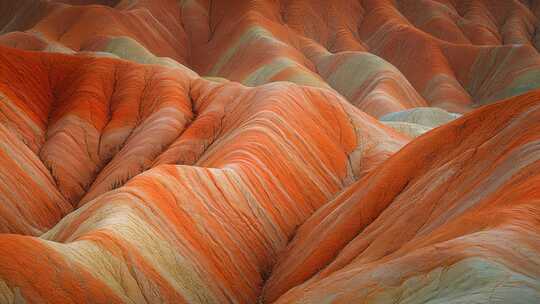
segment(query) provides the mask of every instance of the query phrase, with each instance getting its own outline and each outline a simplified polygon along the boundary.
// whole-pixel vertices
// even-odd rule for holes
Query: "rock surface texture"
[[[540,303],[540,1],[528,0],[100,0],[0,0],[0,303],[490,303]]]

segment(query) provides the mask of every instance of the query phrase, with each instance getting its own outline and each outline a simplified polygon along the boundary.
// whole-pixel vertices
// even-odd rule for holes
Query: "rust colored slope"
[[[6,97],[1,105],[6,109],[2,112],[8,128],[35,153],[39,156],[54,178],[60,191],[73,205],[84,195],[101,169],[110,162],[113,167],[117,161],[113,156],[118,152],[123,156],[123,172],[112,181],[121,184],[134,175],[149,167],[144,162],[150,162],[184,130],[187,123],[192,119],[191,102],[188,96],[190,75],[185,75],[179,70],[171,70],[154,66],[138,66],[125,62],[87,57],[72,57],[23,52],[2,48],[0,71],[2,77],[0,84],[2,92]],[[141,144],[140,138],[148,138],[142,143],[149,146],[141,150],[137,145]],[[151,136],[158,131],[159,137]]]
[[[59,182],[88,171],[73,167],[83,156],[68,151],[53,153],[73,146],[91,151],[91,147],[102,146],[105,135],[98,136],[102,140],[84,142],[93,134],[123,133],[131,120],[130,112],[159,113],[157,120],[147,119],[128,136],[122,148],[97,150],[112,152],[112,159],[101,171],[80,207],[38,239],[0,235],[0,265],[11,264],[9,268],[0,267],[2,295],[10,301],[21,298],[31,302],[47,301],[55,297],[74,302],[94,294],[93,288],[101,288],[98,294],[127,302],[229,302],[252,303],[258,297],[263,281],[275,258],[301,223],[342,188],[367,172],[401,147],[408,139],[383,126],[374,119],[357,110],[331,91],[280,83],[250,89],[234,83],[219,84],[200,79],[190,79],[179,70],[142,66],[114,60],[4,50],[14,58],[38,58],[43,62],[60,62],[81,73],[70,75],[66,66],[63,81],[58,84],[62,89],[50,116],[47,134],[62,127],[64,135],[79,130],[86,136],[49,136],[39,154],[56,163],[54,173]],[[102,100],[93,88],[114,85],[108,95],[131,96],[137,92],[138,84],[132,80],[131,85],[122,90],[122,77],[142,71],[157,71],[163,74],[172,73],[177,77],[153,80],[148,77],[141,85],[155,102],[138,108],[113,106],[113,115],[101,114]],[[186,100],[190,100],[197,115],[172,145],[152,142],[164,138],[178,124],[166,113],[187,107]],[[188,161],[172,151],[198,147],[191,141],[205,139],[194,137],[199,129],[208,130],[211,140]],[[133,162],[138,174],[151,166],[157,167],[133,178],[123,187],[110,191],[118,186],[118,174],[130,173]],[[33,275],[49,261],[54,261],[54,269],[38,279]],[[91,103],[83,103],[78,90],[97,98]],[[159,164],[189,162],[208,168]],[[82,77],[88,67],[97,78]],[[71,280],[74,272],[81,273],[81,281]],[[114,65],[117,69],[116,77],[107,77]],[[12,271],[20,267],[26,268],[23,272]],[[167,151],[153,161],[161,150]],[[28,249],[28,242],[37,244]],[[160,121],[166,125],[161,130]]]
[[[316,303],[327,298],[337,302],[354,301],[382,301],[386,299],[398,299],[417,302],[439,299],[461,299],[465,301],[483,301],[492,296],[503,302],[520,301],[524,303],[538,298],[538,263],[540,254],[538,221],[540,214],[538,207],[540,156],[539,151],[540,91],[532,93],[486,107],[424,135],[400,151],[371,175],[355,184],[332,202],[320,209],[301,227],[285,253],[281,257],[265,287],[264,298],[267,303],[279,299],[279,303],[304,302]]]
[[[540,86],[540,55],[536,47],[539,41],[536,29],[539,23],[534,4],[527,6],[517,0],[477,1],[357,1],[351,0],[329,1],[185,1],[160,0],[156,1],[122,1],[113,8],[99,5],[77,6],[47,2],[46,9],[35,5],[26,10],[39,17],[19,17],[34,27],[18,26],[5,31],[24,29],[29,36],[13,36],[0,39],[5,44],[22,48],[61,51],[91,51],[106,52],[141,63],[164,63],[161,57],[169,57],[203,75],[222,77],[254,86],[276,81],[289,81],[304,85],[333,88],[361,109],[376,116],[417,106],[437,106],[453,112],[468,112],[474,107],[524,93]],[[367,51],[386,60],[379,73],[368,67],[369,77],[348,71],[352,66],[363,67],[360,51]],[[347,61],[333,60],[332,69],[322,66],[319,56],[313,56],[313,48],[326,52],[350,52]],[[9,11],[19,8],[11,5]]]
[[[134,9],[123,11],[101,6],[62,6],[54,10],[33,27],[32,30],[40,33],[49,40],[58,42],[74,50],[93,50],[93,46],[103,40],[118,36],[129,37],[143,44],[155,55],[172,58],[182,63],[186,60],[187,54],[185,35],[179,23],[160,23],[148,9]],[[173,18],[166,15],[161,19]]]
[[[180,63],[185,63],[189,55],[189,44],[180,20],[180,8],[175,1],[164,0],[148,2],[138,1],[132,4],[122,2],[115,8],[96,4],[108,4],[97,1],[88,1],[87,5],[73,5],[33,0],[28,2],[27,6],[10,4],[6,9],[9,15],[5,19],[9,20],[10,14],[14,15],[14,20],[5,26],[5,33],[17,30],[25,30],[27,37],[2,38],[3,44],[31,50],[37,47],[28,40],[38,40],[46,44],[61,45],[67,51],[97,51],[114,52],[120,43],[125,50],[118,52],[120,56],[136,52],[142,52],[138,48],[150,51],[155,56],[172,58]],[[18,9],[23,13],[10,12]],[[20,25],[10,25],[14,23],[23,23]]]
[[[2,202],[0,206],[0,233],[16,233],[32,235],[39,235],[48,230],[64,216],[72,210],[72,206],[65,200],[56,187],[56,183],[50,173],[34,153],[4,125],[0,123],[0,160],[2,165],[0,169],[0,198]]]
[[[20,30],[25,30],[32,27],[36,23],[48,13],[51,7],[46,2],[38,0],[22,0],[18,1],[0,1],[0,33],[5,33]]]
[[[533,14],[534,4],[529,7],[517,0],[485,1],[390,1],[368,0],[359,2],[350,0],[334,1],[313,1],[291,0],[282,2],[283,21],[298,33],[314,40],[329,50],[336,52],[353,50],[357,51],[358,47],[381,57],[398,68],[428,104],[457,112],[469,112],[476,102],[491,102],[520,94],[540,86],[538,74],[540,67],[540,58],[535,46],[538,40],[535,33],[539,23],[538,17]],[[478,95],[477,87],[470,87],[471,81],[491,88]],[[510,59],[500,55],[508,48],[515,48]],[[469,69],[473,64],[483,72]],[[342,82],[341,86],[350,85]],[[450,47],[451,53],[446,52]]]
[[[435,106],[454,112],[468,112],[487,104],[540,88],[539,24],[540,5],[533,1],[507,0],[278,0],[188,1],[166,0],[27,0],[0,2],[0,44],[43,53],[0,47],[0,234],[0,303],[43,302],[205,303],[386,302],[538,302],[540,286],[539,135],[540,95],[538,91],[481,109],[423,135],[390,159],[409,139],[369,116],[397,118],[404,127],[413,108]],[[428,125],[410,132],[414,136],[440,124],[430,108]]]

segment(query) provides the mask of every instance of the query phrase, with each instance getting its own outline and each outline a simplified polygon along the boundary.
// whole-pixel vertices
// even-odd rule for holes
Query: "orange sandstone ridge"
[[[166,0],[24,0],[0,2],[0,303],[540,303],[540,2],[512,0],[276,0],[188,1]]]

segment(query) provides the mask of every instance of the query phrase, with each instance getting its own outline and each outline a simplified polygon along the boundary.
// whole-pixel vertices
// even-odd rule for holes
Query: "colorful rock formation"
[[[540,35],[540,2],[513,0],[362,0],[319,1],[291,0],[214,1],[198,0],[52,1],[46,0],[0,1],[0,303],[540,303]]]
[[[427,107],[418,107],[407,110],[390,113],[379,118],[383,123],[401,132],[413,137],[416,137],[434,128],[450,122],[451,121],[459,117],[460,115],[448,112],[439,108]]]

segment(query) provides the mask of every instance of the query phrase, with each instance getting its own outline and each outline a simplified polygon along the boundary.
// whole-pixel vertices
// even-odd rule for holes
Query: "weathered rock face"
[[[386,128],[375,119],[359,111],[334,92],[282,83],[250,88],[234,83],[216,83],[186,74],[181,70],[101,58],[23,52],[4,48],[2,52],[3,69],[0,81],[4,94],[5,120],[15,117],[4,127],[5,145],[2,150],[8,156],[23,150],[21,158],[3,162],[0,173],[13,181],[1,194],[4,202],[3,231],[40,236],[31,252],[16,246],[26,246],[27,237],[9,236],[2,240],[0,265],[11,264],[9,268],[0,268],[1,277],[8,286],[15,282],[25,300],[38,302],[51,296],[74,300],[92,295],[83,282],[78,286],[69,277],[74,272],[85,271],[101,292],[123,301],[147,299],[151,302],[184,298],[188,301],[237,302],[255,302],[263,282],[263,274],[269,271],[278,251],[284,248],[297,226],[344,187],[371,170],[404,145],[409,139]],[[32,283],[34,272],[39,271],[50,255],[60,263],[50,275],[52,287]],[[64,283],[85,291],[76,294]],[[139,263],[120,253],[139,256]],[[13,257],[28,256],[18,264]],[[15,291],[11,289],[6,295],[15,297]],[[16,184],[22,176],[26,183]],[[28,273],[20,272],[19,268],[28,269]]]
[[[435,107],[419,107],[411,109],[387,114],[379,118],[383,123],[401,132],[413,137],[416,137],[434,128],[445,124],[459,117],[459,114],[451,113]]]
[[[532,303],[539,298],[540,268],[524,265],[539,262],[540,245],[538,241],[540,206],[538,198],[540,175],[540,94],[536,92],[480,109],[452,123],[437,129],[414,141],[393,156],[368,177],[355,183],[335,199],[320,209],[304,223],[280,259],[265,287],[265,300],[274,300],[286,293],[277,303],[302,302],[320,303],[326,300],[380,303],[392,299],[415,303],[438,301],[489,302],[490,298],[505,303]]]
[[[178,1],[174,0],[68,1],[0,1],[0,303],[533,303],[540,302],[540,106],[539,3],[513,0],[481,1],[295,1]]]

